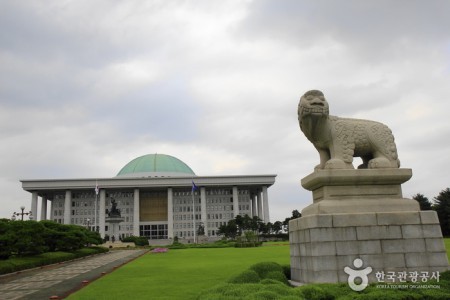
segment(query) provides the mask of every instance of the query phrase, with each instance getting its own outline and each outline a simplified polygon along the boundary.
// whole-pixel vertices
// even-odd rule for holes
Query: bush
[[[236,242],[235,247],[238,248],[245,248],[254,247],[258,247],[262,246],[262,242]]]
[[[13,233],[10,228],[10,222],[12,221],[5,219],[1,219],[0,222],[0,260],[8,259],[12,254],[13,234]]]
[[[247,270],[229,280],[227,284],[223,284],[206,291],[199,295],[198,299],[202,300],[219,299],[272,299],[291,300],[295,299],[322,300],[334,299],[343,300],[371,300],[380,299],[417,300],[421,299],[436,300],[440,300],[449,299],[450,289],[450,271],[441,273],[439,283],[435,280],[424,283],[409,283],[409,285],[416,285],[418,288],[402,289],[383,289],[377,288],[376,284],[371,284],[364,290],[360,292],[356,292],[350,289],[347,283],[342,283],[334,284],[330,283],[310,284],[299,287],[293,288],[285,284],[287,280],[285,273],[291,269],[287,266],[281,266],[272,262],[266,262],[253,265]],[[441,289],[420,288],[421,285],[439,285]],[[256,278],[260,278],[259,282]]]
[[[265,278],[267,279],[262,279],[259,283],[266,285],[275,284],[282,284],[281,282],[277,280],[271,279]]]
[[[302,295],[303,294],[306,299],[313,300],[331,300],[336,298],[334,296],[318,286],[319,285],[306,285],[295,289],[300,290]]]
[[[13,257],[7,260],[0,261],[0,274],[5,274],[19,271],[21,270],[33,268],[45,265],[52,264],[73,259],[90,255],[98,253],[103,253],[108,251],[108,249],[101,247],[93,247],[89,248],[81,249],[73,252],[48,252],[37,255],[31,256]]]
[[[266,278],[267,274],[270,272],[274,272],[274,271],[283,273],[283,269],[282,268],[279,264],[272,262],[262,262],[251,266],[250,269],[250,270],[254,270],[259,276],[261,278]]]
[[[10,248],[12,254],[23,255],[27,255],[31,254],[33,255],[45,252],[48,248],[43,237],[44,227],[41,223],[33,221],[16,221],[10,222],[9,229],[10,232],[6,234],[11,235],[11,243]]]
[[[247,283],[258,283],[260,280],[261,279],[255,271],[251,270],[246,270],[240,274],[236,276],[231,278],[228,282],[231,283],[236,283],[240,284]]]
[[[266,290],[264,291],[259,291],[255,293],[249,295],[244,299],[253,300],[276,300],[280,298],[278,294],[272,291],[268,291]]]
[[[135,243],[136,246],[148,246],[149,244],[148,238],[147,237],[143,237],[131,236],[129,237],[124,237],[126,238],[122,239],[122,242],[131,242]]]
[[[282,265],[283,272],[287,279],[290,280],[291,278],[291,269],[290,265]]]
[[[270,273],[269,271],[265,277],[265,279],[272,279],[280,282],[284,284],[289,285],[288,281],[286,277],[283,272],[277,271],[271,271]]]

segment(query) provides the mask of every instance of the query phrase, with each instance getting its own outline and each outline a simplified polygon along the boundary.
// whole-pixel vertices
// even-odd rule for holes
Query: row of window
[[[180,238],[189,238],[194,237],[194,233],[191,229],[190,231],[176,231],[175,230],[174,235]],[[208,230],[208,236],[216,236],[217,231],[215,230]]]
[[[72,192],[72,199],[95,199],[97,196],[93,187],[92,191]],[[106,197],[121,198],[134,198],[134,192],[130,191],[128,192],[110,192],[106,193]],[[206,188],[206,195],[232,195],[232,189],[212,189]],[[183,197],[192,196],[192,191],[188,190],[182,191],[174,191],[172,196],[179,197]],[[166,192],[140,192],[144,195],[150,194],[155,195],[166,195]],[[249,195],[251,191],[244,189],[242,190],[238,190],[238,195]],[[66,194],[62,193],[54,195],[54,199],[64,199]],[[200,195],[199,191],[194,191],[194,195]]]
[[[144,236],[150,239],[167,239],[168,237],[168,225],[166,224],[159,224],[157,225],[140,225],[139,232],[140,232],[140,236]]]

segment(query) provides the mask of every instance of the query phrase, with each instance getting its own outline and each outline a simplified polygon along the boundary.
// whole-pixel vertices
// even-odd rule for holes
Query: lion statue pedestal
[[[312,98],[308,112],[299,108],[300,127],[319,152],[320,162],[313,173],[302,179],[302,186],[313,193],[313,203],[302,210],[302,217],[289,222],[289,232],[291,259],[291,278],[293,282],[302,283],[327,282],[350,282],[349,270],[366,271],[368,282],[380,282],[382,275],[394,274],[394,281],[388,283],[399,283],[400,274],[406,274],[406,281],[411,280],[411,274],[426,272],[436,275],[448,269],[448,261],[436,212],[432,211],[421,211],[417,202],[411,199],[403,198],[401,185],[412,177],[412,169],[400,169],[397,153],[392,133],[386,126],[376,122],[363,120],[335,118],[335,124],[324,124],[320,118],[329,118],[328,114],[322,114],[318,111],[329,110],[321,92],[313,91],[305,94],[302,99],[311,94],[322,97],[321,104],[315,104]],[[359,156],[364,160],[358,170],[353,168],[352,161],[354,156]],[[339,119],[346,123],[339,126]]]

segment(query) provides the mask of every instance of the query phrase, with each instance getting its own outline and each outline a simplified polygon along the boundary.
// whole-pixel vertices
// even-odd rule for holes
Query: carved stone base
[[[417,201],[402,197],[401,184],[410,179],[413,172],[409,169],[368,169],[366,170],[319,170],[302,179],[302,186],[313,193],[313,203],[302,211],[302,218],[289,221],[289,227],[291,258],[291,277],[293,281],[305,283],[320,282],[347,282],[349,275],[343,271],[345,267],[355,268],[353,262],[358,258],[364,262],[360,270],[370,266],[373,270],[369,275],[369,281],[377,283],[376,272],[441,272],[448,269],[448,261],[436,212],[432,211],[420,211]]]
[[[355,170],[347,169],[345,170],[319,170],[303,178],[301,182],[302,186],[313,193],[313,204],[303,209],[302,216],[318,214],[345,213],[384,212],[405,211],[420,211],[419,203],[415,200],[403,198],[402,195],[401,184],[409,180],[412,175],[411,169],[373,169]]]
[[[353,261],[359,257],[364,263],[362,268],[370,267],[374,270],[369,275],[369,282],[377,282],[376,272],[421,272],[440,272],[448,270],[448,260],[436,212],[432,211],[423,211],[419,212],[409,212],[313,215],[292,220],[289,224],[291,259],[291,277],[293,281],[305,283],[322,282],[347,282],[348,276],[344,271],[345,266],[353,268]]]
[[[122,217],[107,217],[105,221],[110,227],[108,233],[109,234],[111,239],[114,238],[114,241],[119,241],[120,237],[119,232],[119,223],[123,222],[126,219]]]

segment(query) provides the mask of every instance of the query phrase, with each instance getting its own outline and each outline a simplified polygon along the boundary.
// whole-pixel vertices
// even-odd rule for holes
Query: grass
[[[172,250],[164,254],[148,254],[130,263],[92,283],[68,298],[72,300],[77,299],[196,299],[203,291],[224,283],[248,269],[252,265],[261,262],[274,262],[284,265],[289,264],[289,243],[283,242],[275,242],[271,243],[263,243],[264,247],[252,248],[215,248],[205,249],[199,248]],[[320,293],[329,291],[334,289],[348,291],[346,284],[339,285],[308,285],[303,288],[303,295],[309,293]],[[274,293],[275,287],[268,286],[263,290],[259,289],[261,293],[261,299],[270,299],[270,293]],[[450,237],[443,240],[450,260]],[[385,290],[379,291],[375,290],[374,293],[381,294],[388,292]],[[248,285],[249,289],[253,288],[258,289],[258,287]],[[437,293],[440,291],[430,290],[429,293]]]
[[[447,256],[450,263],[450,238],[444,238],[444,241],[445,247],[447,251]]]
[[[67,299],[166,299],[195,299],[201,291],[221,283],[238,274],[258,262],[272,261],[284,265],[289,263],[289,245],[271,246],[252,248],[206,248],[171,250],[167,253],[161,254],[147,254],[92,283],[76,293],[71,295]]]

